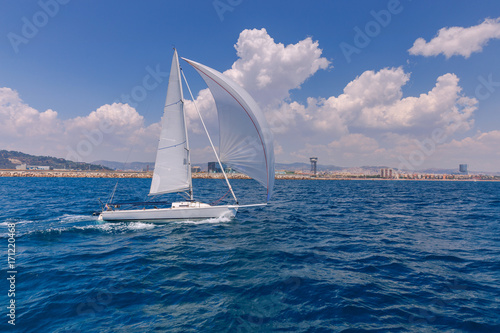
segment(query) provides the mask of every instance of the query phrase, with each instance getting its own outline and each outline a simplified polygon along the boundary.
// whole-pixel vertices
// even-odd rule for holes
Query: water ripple
[[[94,198],[108,196],[115,181],[103,179],[0,179],[2,190],[2,238],[7,238],[6,231],[8,223],[16,223],[18,286],[16,301],[19,305],[16,327],[21,332],[393,332],[500,332],[500,236],[500,183],[331,181],[276,181],[276,196],[266,208],[241,210],[235,219],[213,219],[165,224],[141,223],[100,223],[91,213],[99,208]],[[123,180],[123,188],[116,193],[126,200],[138,200],[137,193],[147,193],[149,183],[145,180]],[[195,187],[204,195],[213,198],[225,191],[223,183],[213,180],[195,180]],[[233,183],[239,197],[259,195],[252,181],[238,180]],[[27,189],[21,193],[15,190],[21,187]]]

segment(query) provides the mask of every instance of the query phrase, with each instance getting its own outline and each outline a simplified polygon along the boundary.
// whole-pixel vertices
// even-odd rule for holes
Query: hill
[[[115,170],[126,170],[141,171],[146,170],[148,167],[150,171],[154,170],[154,162],[120,162],[103,160],[93,161],[93,164],[102,165]],[[305,171],[310,170],[310,163],[295,162],[297,163],[275,163],[275,170]],[[330,165],[318,165],[317,168],[318,171],[334,171],[341,170],[344,168],[338,166]],[[207,162],[191,162],[192,166],[200,166],[202,171],[207,171]]]
[[[91,163],[98,165],[101,165],[109,168],[115,170],[125,170],[142,171],[148,169],[151,171],[154,169],[154,162],[126,162],[128,163],[122,162],[102,160],[98,160]]]
[[[100,165],[81,162],[70,161],[62,158],[58,158],[47,156],[39,156],[31,155],[16,151],[0,150],[0,169],[15,169],[19,165],[23,164],[39,166],[48,166],[54,169],[90,170],[111,170],[110,168]]]
[[[380,173],[380,169],[391,167],[382,165],[378,166],[369,166],[371,165],[356,167],[342,167],[334,165],[318,164],[317,169],[318,172],[331,172],[340,171],[355,174],[360,174],[375,175]],[[153,172],[154,168],[154,162],[122,162],[100,160],[92,162],[95,164],[102,165],[115,170],[142,171],[148,169]],[[310,171],[311,166],[310,163],[303,162],[287,163],[277,163],[275,165],[275,170],[299,171],[306,172]],[[417,170],[401,170],[410,173],[439,174],[456,174],[459,169],[447,169],[431,168],[433,169]],[[207,162],[192,162],[192,166],[200,166],[202,171],[207,171]],[[475,174],[500,175],[500,173],[488,172],[470,171]],[[395,167],[394,170],[399,171]]]

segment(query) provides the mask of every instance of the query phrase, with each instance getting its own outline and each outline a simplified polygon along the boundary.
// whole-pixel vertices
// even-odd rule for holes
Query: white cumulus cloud
[[[479,171],[482,167],[488,170],[492,170],[497,169],[500,164],[500,151],[498,148],[500,144],[500,130],[494,130],[487,132],[482,132],[480,131],[474,135],[460,140],[454,139],[449,142],[442,145],[441,147],[441,152],[444,156],[457,162],[463,160],[462,156],[468,156],[472,163],[479,162],[479,164],[474,165],[474,169]],[[487,157],[486,164],[484,157]]]
[[[443,168],[456,169],[459,164],[465,163],[469,164],[469,170],[476,171],[498,171],[498,165],[500,165],[500,152],[498,148],[500,144],[500,131],[495,130],[487,132],[483,132],[479,131],[475,134],[461,139],[452,138],[441,144],[430,138],[421,141],[413,140],[402,143],[399,148],[399,160],[406,163],[401,163],[402,167],[410,170],[415,169],[431,168],[438,166]]]
[[[243,30],[235,46],[239,59],[232,65],[231,69],[223,73],[246,89],[251,95],[256,97],[262,106],[279,103],[289,96],[289,91],[300,87],[302,83],[320,69],[327,69],[331,63],[322,56],[322,51],[319,47],[319,43],[308,37],[294,44],[285,45],[281,43],[276,43],[272,37],[267,33],[266,29]]]
[[[0,88],[0,136],[4,139],[9,139],[25,137],[32,137],[44,135],[50,135],[59,124],[58,115],[56,111],[49,109],[42,113],[26,104],[22,101],[17,91],[6,87]]]
[[[349,83],[344,89],[343,94],[325,99],[309,98],[307,107],[293,106],[294,110],[302,115],[302,119],[310,119],[314,125],[316,129],[341,135],[357,130],[400,131],[425,134],[428,129],[443,127],[449,132],[469,129],[473,123],[472,116],[477,107],[477,99],[463,96],[458,77],[454,74],[448,73],[437,78],[436,85],[429,92],[421,94],[417,97],[403,97],[402,87],[410,80],[410,74],[404,72],[402,68],[386,68],[377,72],[373,71],[366,71]]]
[[[414,55],[433,56],[444,54],[446,58],[456,55],[460,55],[468,59],[473,52],[481,52],[484,46],[486,46],[490,39],[500,39],[500,18],[495,19],[486,19],[481,24],[467,28],[459,27],[448,27],[440,29],[436,37],[435,37],[427,43],[423,38],[419,38],[415,41],[413,46],[408,50],[410,54]]]
[[[299,88],[305,81],[319,70],[328,68],[331,64],[326,58],[322,57],[322,51],[319,47],[319,43],[308,37],[294,44],[285,45],[277,42],[267,33],[266,29],[247,29],[241,32],[235,47],[238,57],[231,67],[223,73],[245,88],[253,97],[266,114],[273,128],[277,132],[284,131],[289,122],[293,122],[296,114],[290,110],[294,105],[282,104],[290,95],[291,90]],[[215,106],[213,99],[208,89],[200,91],[195,101],[206,122],[213,125],[216,119]],[[202,129],[198,124],[198,116],[192,104],[187,101],[186,106],[189,122],[196,133],[201,133]]]
[[[155,124],[145,127],[143,117],[133,108],[127,104],[116,103],[103,105],[86,116],[63,120],[59,119],[57,112],[50,109],[42,112],[35,109],[24,102],[16,91],[10,88],[2,87],[0,91],[0,139],[2,143],[2,149],[17,150],[38,155],[43,154],[69,158],[69,159],[88,162],[99,159],[109,159],[111,153],[116,160],[118,155],[113,153],[130,150],[143,152],[149,150],[152,157],[159,132],[159,124]],[[120,153],[124,160],[127,153]]]
[[[411,152],[421,150],[422,142],[427,142],[435,130],[441,131],[445,140],[436,144],[419,166],[443,165],[442,158],[455,165],[458,160],[467,156],[481,160],[491,160],[498,165],[500,132],[495,131],[463,137],[464,133],[471,130],[478,101],[463,94],[458,76],[450,72],[437,77],[435,84],[418,95],[404,97],[403,90],[412,76],[400,67],[366,71],[347,83],[341,94],[324,97],[308,97],[305,104],[290,99],[290,91],[298,88],[319,70],[326,69],[332,64],[323,56],[319,43],[308,37],[293,44],[285,45],[273,40],[264,29],[243,30],[235,46],[238,58],[224,73],[247,89],[261,107],[275,134],[275,151],[280,162],[308,161],[309,156],[320,156],[320,163],[348,166],[357,166],[371,164],[397,166],[401,157],[408,159]],[[62,121],[55,110],[39,111],[23,102],[18,93],[10,88],[0,88],[0,138],[5,149],[18,150],[36,154],[45,154],[87,161],[102,159],[123,160],[132,152],[128,160],[153,160],[160,128],[159,122],[146,126],[143,117],[131,105],[118,103],[104,105],[82,116]],[[213,160],[213,156],[193,103],[185,102],[193,161]],[[217,117],[214,100],[207,88],[197,93],[196,104],[203,115],[213,139],[217,144]],[[498,168],[491,163],[487,170]],[[462,136],[457,141],[457,133]]]
[[[282,126],[276,136],[277,140],[281,141],[284,153],[281,155],[291,161],[315,155],[322,156],[324,163],[331,163],[344,166],[373,164],[398,166],[399,158],[418,148],[415,141],[430,138],[437,129],[446,140],[435,144],[451,141],[456,133],[464,133],[472,128],[474,121],[473,116],[478,104],[476,99],[464,95],[459,84],[459,79],[455,74],[449,73],[439,76],[434,86],[428,91],[415,96],[404,96],[402,88],[410,81],[410,74],[400,68],[385,68],[378,71],[366,71],[345,86],[342,94],[325,98],[309,98],[306,105],[294,102],[281,106],[279,110],[287,125]]]

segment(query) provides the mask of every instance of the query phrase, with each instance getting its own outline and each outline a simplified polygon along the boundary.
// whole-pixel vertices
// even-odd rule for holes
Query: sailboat
[[[246,207],[265,206],[272,196],[274,183],[274,158],[273,135],[263,113],[251,95],[227,76],[209,67],[188,59],[182,58],[198,72],[205,81],[215,100],[218,115],[219,129],[219,154],[217,152],[198,108],[195,106],[225,180],[234,200],[234,204],[220,205],[213,205],[195,200],[192,182],[190,153],[181,75],[185,82],[193,102],[195,101],[184,74],[181,69],[176,49],[174,49],[166,99],[161,125],[161,130],[149,195],[154,196],[170,193],[183,193],[187,198],[183,201],[172,202],[170,207],[161,208],[121,209],[121,205],[108,202],[97,219],[105,221],[141,221],[164,222],[181,219],[203,219],[235,216],[239,208]],[[224,169],[223,164],[254,179],[266,189],[267,202],[254,204],[240,205]]]

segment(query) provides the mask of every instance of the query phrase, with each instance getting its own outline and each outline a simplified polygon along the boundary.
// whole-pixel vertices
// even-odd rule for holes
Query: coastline
[[[123,171],[86,171],[64,170],[0,170],[0,177],[27,177],[31,178],[35,177],[60,178],[146,178],[152,178],[153,172]],[[500,179],[484,179],[470,178],[448,179],[411,179],[403,178],[399,179],[389,178],[382,178],[370,176],[342,176],[320,177],[310,177],[309,175],[293,174],[283,175],[277,174],[274,179],[281,180],[369,180],[388,180],[399,181],[403,180],[420,181],[500,181]],[[192,173],[192,179],[224,179],[223,174],[219,173]],[[228,179],[252,179],[244,174],[235,173],[227,173]]]

